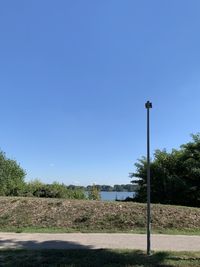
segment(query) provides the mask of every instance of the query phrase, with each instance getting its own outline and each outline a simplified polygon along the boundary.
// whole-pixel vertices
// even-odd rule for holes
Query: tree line
[[[197,134],[192,136],[192,140],[185,144],[181,145],[179,149],[173,149],[170,153],[165,150],[155,150],[154,157],[150,164],[151,172],[151,202],[155,203],[170,204],[200,207],[200,134]],[[146,202],[147,196],[147,162],[146,157],[143,157],[135,164],[136,172],[131,174],[131,178],[134,178],[131,183],[138,185],[135,196],[133,200],[139,202]]]
[[[132,184],[117,185],[112,186],[108,185],[89,185],[85,187],[81,186],[71,185],[66,185],[62,183],[55,182],[51,184],[46,184],[38,179],[32,180],[34,181],[25,182],[26,171],[14,160],[7,158],[4,152],[0,151],[0,196],[12,196],[35,197],[57,198],[80,199],[100,199],[100,191],[134,191],[135,186]],[[85,193],[87,190],[87,194]]]
[[[117,191],[118,192],[124,191],[125,192],[134,192],[136,190],[137,186],[138,185],[130,184],[116,184],[112,186],[110,185],[103,185],[95,184],[95,187],[100,191],[109,192]],[[90,191],[90,190],[94,185],[88,185],[84,187],[84,186],[69,185],[68,188],[72,189],[81,188],[85,190],[86,191]]]
[[[192,140],[185,144],[181,145],[179,149],[173,149],[169,153],[165,150],[156,150],[150,164],[151,170],[151,202],[156,203],[182,205],[200,207],[200,134],[192,135]],[[51,184],[45,184],[38,180],[27,182],[25,182],[25,177],[26,173],[18,163],[14,160],[7,158],[4,152],[0,151],[0,196],[19,196],[60,198],[79,199],[99,199],[99,191],[135,191],[136,193],[132,201],[142,202],[146,202],[147,181],[147,177],[146,173],[147,169],[147,162],[145,157],[143,157],[135,164],[136,168],[135,172],[131,174],[132,182],[131,184],[116,185],[112,186],[108,185],[89,185],[85,187],[79,186],[62,184],[55,182]],[[85,191],[89,192],[87,197]]]
[[[12,196],[35,197],[40,197],[57,198],[80,199],[86,199],[85,191],[80,188],[76,188],[75,190],[72,190],[63,184],[55,182],[51,184],[46,184],[37,179],[29,182],[25,182],[26,171],[14,160],[7,158],[4,152],[0,151],[0,196]]]

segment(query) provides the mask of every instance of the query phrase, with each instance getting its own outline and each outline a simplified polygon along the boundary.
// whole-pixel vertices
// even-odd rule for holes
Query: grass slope
[[[0,231],[14,231],[18,232],[22,231],[43,232],[75,232],[79,231],[84,232],[145,232],[146,222],[146,205],[137,203],[125,202],[88,201],[84,200],[48,199],[36,198],[0,197]],[[154,204],[152,207],[152,228],[154,232],[161,233],[170,233],[175,234],[177,233],[200,234],[200,208],[196,208],[166,205]]]

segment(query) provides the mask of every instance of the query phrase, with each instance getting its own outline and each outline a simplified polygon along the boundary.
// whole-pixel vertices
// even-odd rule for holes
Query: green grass
[[[18,227],[5,227],[0,229],[0,232],[5,232],[26,233],[81,233],[97,233],[97,231],[95,230],[80,229],[66,228],[61,228],[49,227],[44,228],[32,227],[16,228]],[[183,229],[179,230],[175,229],[165,229],[157,230],[152,229],[152,234],[158,234],[179,235],[200,235],[200,229]],[[144,228],[136,228],[132,230],[125,230],[121,231],[118,229],[113,229],[105,231],[104,229],[98,231],[98,233],[123,233],[142,234],[146,234],[146,229]]]
[[[24,267],[22,266],[31,267],[39,266],[48,267],[52,267],[56,266],[63,267],[101,267],[105,266],[110,267],[131,267],[135,266],[140,267],[170,267],[174,266],[191,267],[200,267],[200,252],[155,252],[150,256],[146,256],[145,252],[140,251],[136,250],[31,250],[0,250],[0,266],[9,267]]]

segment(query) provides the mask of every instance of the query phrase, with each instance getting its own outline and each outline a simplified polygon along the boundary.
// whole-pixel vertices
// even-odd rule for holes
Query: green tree
[[[169,153],[165,150],[156,150],[154,154],[154,158],[151,163],[151,201],[155,203],[173,204],[193,206],[200,207],[200,135],[198,134],[196,135],[192,135],[192,141],[181,146],[178,150],[174,149]],[[135,165],[137,171],[130,176],[133,177],[138,178],[138,180],[134,180],[131,182],[138,185],[138,187],[135,198],[136,201],[145,202],[146,200],[147,174],[146,176],[147,164],[146,157],[142,157]]]
[[[4,152],[0,151],[0,195],[11,196],[9,195],[15,196],[20,195],[25,183],[24,180],[26,174],[25,172],[15,160],[8,159],[5,154]]]
[[[88,192],[88,198],[91,200],[100,200],[101,198],[100,194],[100,190],[99,187],[95,186],[97,185],[93,185],[91,186],[90,187],[90,188]]]
[[[122,185],[115,184],[113,187],[114,189],[114,191],[121,192],[119,191],[124,191],[124,189]]]

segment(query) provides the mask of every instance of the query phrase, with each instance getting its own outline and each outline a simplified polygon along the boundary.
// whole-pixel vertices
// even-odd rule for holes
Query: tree
[[[25,183],[24,184],[24,179],[26,174],[25,172],[15,160],[8,159],[5,154],[4,152],[0,151],[0,195],[5,195],[7,196],[12,195],[14,196],[19,195]]]
[[[123,191],[124,191],[124,189],[122,185],[115,184],[113,187],[114,189],[113,190],[118,192]]]
[[[181,146],[179,150],[174,149],[169,153],[165,150],[156,150],[154,154],[154,158],[151,163],[151,201],[154,203],[175,204],[182,205],[195,206],[200,207],[200,134],[192,135],[192,141]],[[143,157],[135,164],[136,168],[136,172],[131,175],[132,178],[135,177],[139,179],[131,182],[139,186],[136,193],[135,201],[146,202],[146,195],[147,177],[146,173],[147,167],[147,162],[145,157]]]
[[[98,186],[94,185],[90,186],[90,188],[88,192],[88,198],[91,200],[100,200],[101,198],[100,194],[100,190]]]

